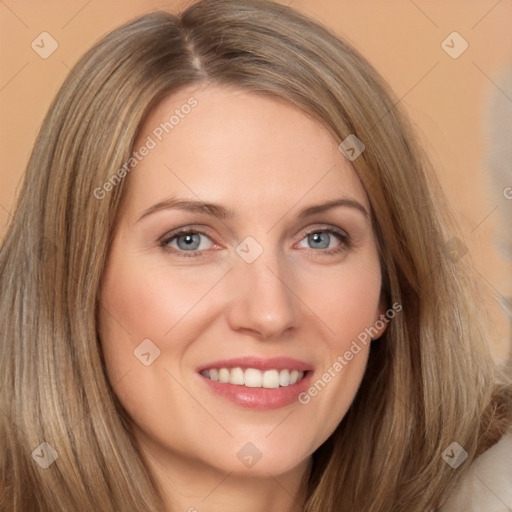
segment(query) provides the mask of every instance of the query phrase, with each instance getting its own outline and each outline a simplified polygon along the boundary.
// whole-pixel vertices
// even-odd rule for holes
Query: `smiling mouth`
[[[200,374],[213,381],[221,383],[231,384],[253,388],[263,388],[272,389],[291,386],[301,381],[307,372],[294,369],[285,369],[281,370],[275,369],[271,369],[263,371],[255,368],[248,368],[244,369],[240,367],[228,368],[214,368],[202,370]]]

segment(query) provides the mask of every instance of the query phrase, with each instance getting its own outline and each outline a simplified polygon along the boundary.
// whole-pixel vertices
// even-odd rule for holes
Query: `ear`
[[[386,330],[391,318],[395,316],[395,312],[393,308],[387,308],[386,303],[383,297],[380,298],[378,310],[378,315],[375,319],[372,331],[372,341],[377,340],[383,335]],[[392,317],[387,313],[392,310]]]

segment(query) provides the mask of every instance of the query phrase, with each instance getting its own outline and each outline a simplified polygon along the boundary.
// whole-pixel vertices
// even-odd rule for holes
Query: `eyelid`
[[[344,246],[338,250],[351,248],[353,244],[352,238],[347,231],[338,227],[331,225],[326,225],[324,224],[319,226],[314,226],[306,230],[301,232],[301,237],[297,243],[300,243],[303,239],[312,234],[319,232],[325,232],[333,234],[340,239],[340,246]],[[336,248],[329,249],[320,250],[310,249],[306,249],[313,253],[318,254],[329,254],[332,252],[336,252]]]
[[[188,251],[172,248],[168,244],[180,236],[185,235],[190,233],[197,234],[207,237],[211,241],[213,246],[218,245],[213,236],[208,233],[209,229],[202,225],[200,229],[197,225],[186,225],[168,232],[158,240],[160,247],[165,250],[178,256],[185,255],[193,257],[196,256],[202,256],[202,253],[212,249],[199,249]],[[295,244],[300,242],[306,237],[314,233],[322,231],[329,232],[339,237],[341,248],[337,249],[340,251],[348,249],[352,246],[352,239],[348,232],[340,227],[329,224],[321,223],[316,223],[300,231],[300,237]],[[329,255],[334,252],[336,252],[336,248],[315,250],[306,248],[307,251],[316,255]]]
[[[173,229],[169,231],[159,238],[158,242],[164,242],[181,234],[192,232],[201,234],[211,239],[215,237],[208,232],[209,228],[205,226],[193,225],[186,225],[181,227]],[[301,229],[299,233],[303,236],[298,240],[302,240],[303,237],[316,231],[324,230],[327,231],[331,230],[340,235],[349,238],[350,236],[348,232],[340,227],[324,223],[315,223],[310,227]]]
[[[200,234],[205,236],[213,240],[213,235],[209,233],[209,228],[203,226],[191,225],[185,225],[187,226],[180,227],[169,231],[161,237],[160,237],[158,241],[163,243],[168,241],[172,238],[178,237],[179,235],[183,235],[191,232]]]

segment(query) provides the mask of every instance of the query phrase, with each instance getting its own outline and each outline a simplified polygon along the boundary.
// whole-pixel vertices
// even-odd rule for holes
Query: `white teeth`
[[[279,385],[282,386],[288,386],[290,383],[290,374],[289,370],[282,370],[279,374]]]
[[[230,378],[230,383],[238,385],[244,385],[245,381],[244,380],[244,371],[240,368],[233,368],[231,369]]]
[[[205,378],[215,381],[256,388],[274,388],[285,387],[301,381],[305,372],[296,370],[287,370],[289,369],[279,370],[275,369],[263,371],[252,368],[248,368],[244,370],[240,367],[232,368],[207,369],[200,372]]]
[[[266,388],[278,388],[279,386],[279,372],[276,370],[268,370],[263,373],[263,387]]]
[[[219,377],[219,382],[224,383],[228,383],[230,380],[230,370],[226,368],[220,368],[218,373]]]
[[[244,383],[246,387],[262,387],[263,375],[261,371],[257,369],[249,368],[244,372]]]

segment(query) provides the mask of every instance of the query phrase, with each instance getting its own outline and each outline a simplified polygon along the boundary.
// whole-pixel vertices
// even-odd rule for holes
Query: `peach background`
[[[279,0],[316,18],[353,43],[386,78],[410,113],[438,168],[441,181],[463,227],[463,237],[488,296],[482,299],[482,310],[491,315],[495,328],[492,344],[496,358],[503,360],[509,351],[510,329],[505,314],[491,294],[512,295],[512,263],[499,254],[493,244],[493,237],[498,235],[499,206],[505,200],[502,195],[489,187],[484,144],[484,112],[486,95],[497,86],[503,69],[512,67],[512,1],[459,1],[399,1]],[[181,10],[192,2],[68,0],[64,1],[6,0],[0,3],[0,63],[0,116],[3,121],[0,127],[0,148],[2,159],[0,174],[0,237],[4,234],[32,145],[46,110],[70,68],[84,52],[102,35],[131,18],[155,9]],[[458,59],[451,59],[441,48],[441,42],[453,31],[459,32],[470,45]],[[49,32],[60,46],[48,59],[43,59],[32,50],[31,43],[43,31]]]

